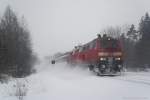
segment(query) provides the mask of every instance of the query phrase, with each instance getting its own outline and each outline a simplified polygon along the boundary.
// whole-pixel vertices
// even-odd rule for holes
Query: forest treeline
[[[136,68],[143,70],[149,67],[150,67],[150,17],[148,13],[145,14],[145,15],[141,17],[141,20],[140,20],[138,25],[133,25],[135,24],[129,25],[124,26],[126,27],[119,27],[121,26],[115,27],[109,27],[103,30],[102,33],[104,33],[110,35],[110,36],[120,38],[120,39],[122,43],[124,54],[124,66],[129,69],[138,69]]]
[[[0,75],[6,74],[10,76],[17,77],[23,77],[28,75],[32,73],[32,70],[35,58],[36,58],[34,54],[33,54],[31,41],[30,34],[29,30],[28,30],[25,21],[24,23],[24,19],[19,19],[14,11],[8,6],[5,11],[3,15],[0,19]]]

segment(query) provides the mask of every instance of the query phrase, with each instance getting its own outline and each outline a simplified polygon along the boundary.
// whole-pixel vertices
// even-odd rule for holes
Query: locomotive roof
[[[96,38],[89,42],[83,45],[84,46],[85,46],[91,43],[96,41],[98,39],[102,40],[106,37],[102,37],[100,38]],[[119,40],[115,38],[109,36],[109,38],[107,35],[106,39],[115,40]]]
[[[98,39],[103,40],[104,38],[112,40],[118,40],[118,39],[108,36],[104,37],[100,37],[99,39],[99,37],[94,39],[91,41],[82,45],[75,46],[78,47],[75,49],[79,48],[78,49],[81,47],[83,47],[89,45],[89,44],[94,42]]]

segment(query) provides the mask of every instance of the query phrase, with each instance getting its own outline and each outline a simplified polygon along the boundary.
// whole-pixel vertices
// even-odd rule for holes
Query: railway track
[[[125,74],[121,76],[117,76],[112,78],[111,79],[123,81],[137,84],[141,84],[150,86],[150,73],[148,77],[148,75],[141,74],[137,74],[131,75],[126,77],[126,73],[123,73]]]

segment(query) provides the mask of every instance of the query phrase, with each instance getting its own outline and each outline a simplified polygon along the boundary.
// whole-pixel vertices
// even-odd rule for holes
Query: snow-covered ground
[[[53,65],[47,64],[42,64],[36,67],[39,69],[37,73],[30,76],[25,79],[18,79],[22,81],[24,80],[25,86],[27,90],[27,94],[24,98],[24,100],[150,100],[150,73],[148,72],[137,72],[139,73],[131,72],[127,72],[122,75],[123,76],[109,77],[108,76],[100,77],[96,76],[87,70],[78,66],[76,67],[71,67],[68,65],[64,63],[60,64]],[[7,84],[1,84],[0,87],[1,88],[0,93],[0,100],[19,100],[13,95],[12,95],[15,90],[13,86],[15,83],[13,80]]]

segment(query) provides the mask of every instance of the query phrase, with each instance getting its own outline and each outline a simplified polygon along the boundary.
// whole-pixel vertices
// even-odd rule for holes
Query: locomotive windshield
[[[109,38],[105,38],[107,39],[101,39],[100,46],[101,44],[101,48],[117,48],[118,46],[118,41],[115,39]]]

